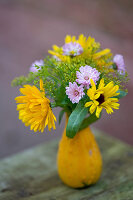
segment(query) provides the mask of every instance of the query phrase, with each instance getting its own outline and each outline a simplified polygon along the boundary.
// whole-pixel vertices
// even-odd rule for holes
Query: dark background
[[[120,100],[120,109],[111,115],[104,114],[101,120],[94,124],[95,127],[102,130],[106,133],[118,138],[130,144],[133,144],[133,99],[133,46],[133,1],[129,0],[113,0],[109,1],[105,0],[35,0],[0,0],[0,157],[8,156],[37,144],[51,140],[58,136],[61,137],[61,133],[64,125],[63,119],[61,126],[56,124],[57,128],[56,131],[41,133],[36,134],[32,132],[19,121],[14,99],[19,93],[18,88],[11,88],[10,84],[14,77],[28,74],[30,64],[38,59],[41,59],[48,54],[47,52],[53,44],[63,45],[65,34],[73,34],[78,36],[81,33],[94,37],[101,43],[103,48],[110,48],[114,54],[118,53],[123,54],[127,68],[130,77],[130,81],[128,85],[129,94],[124,99]],[[60,109],[55,109],[54,112],[57,117]]]

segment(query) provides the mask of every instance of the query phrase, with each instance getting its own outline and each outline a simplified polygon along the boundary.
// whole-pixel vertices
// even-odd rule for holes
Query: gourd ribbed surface
[[[76,188],[80,188],[96,183],[99,179],[101,174],[102,168],[102,160],[100,151],[93,135],[89,127],[86,128],[77,133],[74,138],[68,138],[66,135],[66,126],[65,128],[59,146],[59,148],[57,158],[58,172],[61,179],[64,183],[71,187]],[[66,124],[67,126],[67,121]]]

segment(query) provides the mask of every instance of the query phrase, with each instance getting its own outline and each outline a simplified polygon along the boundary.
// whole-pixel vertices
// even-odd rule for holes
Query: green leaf
[[[71,114],[69,118],[66,130],[66,134],[69,138],[73,138],[78,131],[80,127],[81,124],[88,112],[88,108],[84,107],[84,103],[82,101],[80,102],[79,103]]]
[[[60,124],[65,111],[66,110],[61,110],[59,114],[59,124]]]
[[[80,127],[79,131],[87,127],[98,120],[99,119],[100,119],[101,115],[101,113],[99,117],[100,118],[97,118],[95,113],[94,113],[88,117],[84,119]]]
[[[122,90],[118,90],[117,93],[121,93],[117,96],[115,96],[119,99],[127,95],[127,92]]]
[[[117,70],[117,66],[114,62],[113,65],[112,63],[113,69]]]

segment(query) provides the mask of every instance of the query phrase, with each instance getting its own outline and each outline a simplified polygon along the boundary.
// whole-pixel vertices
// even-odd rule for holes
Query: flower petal
[[[102,107],[98,106],[97,105],[96,114],[96,115],[98,119],[102,110]]]
[[[96,107],[95,103],[94,105],[93,103],[92,106],[90,108],[90,112],[91,114],[95,111]]]
[[[94,103],[91,101],[89,103],[88,101],[85,105],[85,107],[88,107]]]

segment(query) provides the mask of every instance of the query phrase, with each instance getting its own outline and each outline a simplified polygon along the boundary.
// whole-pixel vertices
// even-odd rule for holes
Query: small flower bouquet
[[[20,90],[21,96],[16,97],[17,109],[19,112],[19,118],[26,126],[30,126],[31,130],[43,132],[45,127],[48,126],[48,130],[55,129],[55,124],[56,118],[53,113],[52,109],[55,107],[61,107],[62,109],[59,115],[59,123],[64,113],[66,113],[66,125],[61,142],[60,142],[57,161],[58,165],[58,171],[61,178],[66,184],[72,187],[83,187],[95,183],[100,177],[102,166],[102,161],[99,149],[93,135],[88,126],[100,119],[103,109],[109,114],[113,113],[113,109],[119,109],[119,99],[127,95],[126,84],[128,80],[128,76],[126,70],[124,60],[122,55],[118,54],[113,57],[110,49],[102,49],[100,43],[96,42],[94,38],[90,37],[86,38],[82,33],[77,40],[75,36],[66,36],[64,45],[60,47],[53,45],[53,50],[49,50],[51,56],[39,61],[34,62],[30,68],[30,71],[27,77],[22,76],[13,80],[12,85],[15,86],[23,86]]]

